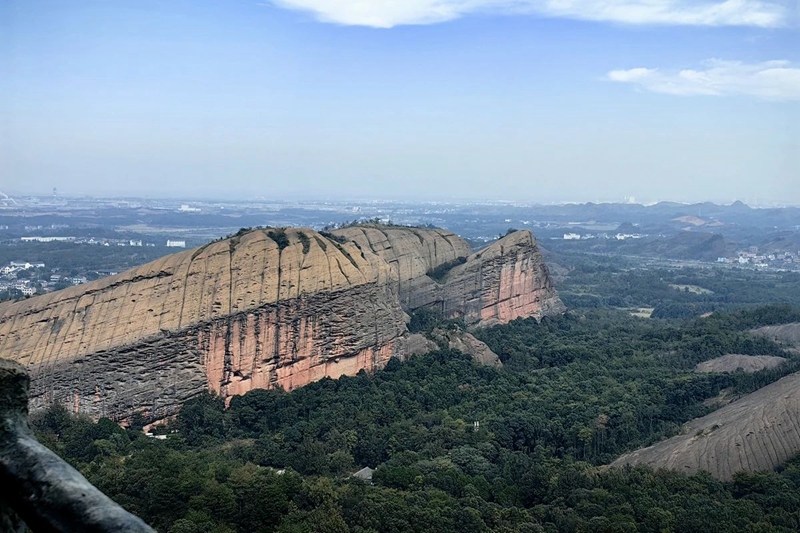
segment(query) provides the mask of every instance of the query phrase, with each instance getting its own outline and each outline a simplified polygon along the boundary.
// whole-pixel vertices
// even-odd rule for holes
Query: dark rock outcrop
[[[28,402],[28,376],[20,365],[11,361],[0,359],[0,527],[2,531],[27,532],[26,525],[36,532],[95,533],[129,532],[134,533],[155,533],[143,521],[127,512],[89,483],[82,475],[35,439],[27,420]]]

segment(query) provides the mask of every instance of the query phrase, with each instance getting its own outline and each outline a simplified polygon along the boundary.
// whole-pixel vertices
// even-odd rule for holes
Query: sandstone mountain
[[[478,327],[530,316],[539,317],[564,311],[530,232],[515,232],[472,256],[464,240],[444,230],[371,226],[356,226],[325,235],[303,228],[254,230],[192,250],[168,256],[124,273],[66,290],[0,306],[0,353],[27,366],[32,376],[31,407],[35,409],[56,402],[67,404],[72,410],[122,420],[136,413],[154,421],[173,414],[183,401],[209,388],[226,398],[256,388],[281,387],[288,390],[328,376],[335,377],[380,369],[392,356],[405,357],[422,346],[408,336],[406,312],[426,305],[440,310],[447,318],[461,317],[469,326]]]
[[[682,434],[653,445],[622,456],[611,465],[618,466],[641,464],[656,468],[667,468],[692,474],[702,470],[710,472],[717,479],[730,480],[737,471],[769,471],[780,465],[800,452],[800,374],[793,374],[743,397],[704,417],[693,420],[686,425]]]
[[[764,471],[771,470],[800,453],[800,373],[795,373],[729,403],[723,399],[724,406],[708,415],[691,421],[684,426],[682,434],[622,456],[613,462],[612,466],[643,464],[653,467],[679,470],[690,474],[703,470],[722,480],[729,480],[737,471]],[[702,372],[725,372],[739,369],[750,372],[776,367],[787,362],[785,358],[769,356],[749,356],[730,354],[698,365],[695,370]],[[800,324],[787,324],[762,328],[753,331],[796,346],[799,340]]]
[[[463,318],[468,326],[504,323],[521,316],[539,318],[564,311],[563,305],[556,295],[550,275],[535,241],[530,231],[517,231],[471,255],[467,243],[454,234],[440,230],[354,226],[335,233],[357,244],[361,250],[369,250],[383,258],[393,270],[393,280],[402,305],[406,310],[429,306],[437,308],[448,318]],[[430,276],[436,268],[453,266],[438,276],[438,281]]]

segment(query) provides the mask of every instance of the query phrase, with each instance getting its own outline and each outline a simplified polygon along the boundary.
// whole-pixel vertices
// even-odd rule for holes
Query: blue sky
[[[638,0],[368,0],[194,1],[6,0],[0,3],[0,191],[19,193],[58,190],[72,194],[248,198],[325,198],[501,199],[537,202],[619,200],[628,195],[641,200],[734,200],[800,204],[800,40],[797,2]]]

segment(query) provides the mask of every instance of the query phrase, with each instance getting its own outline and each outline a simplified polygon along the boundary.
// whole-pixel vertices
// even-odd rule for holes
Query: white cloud
[[[612,81],[632,84],[653,92],[677,95],[747,95],[772,100],[800,100],[800,68],[787,61],[778,60],[752,64],[733,61],[709,60],[700,71],[690,69],[672,72],[667,72],[649,68],[635,68],[627,70],[615,70],[608,73],[607,78]]]
[[[447,21],[475,12],[506,13],[527,13],[543,16],[633,24],[774,27],[784,25],[791,14],[788,7],[795,0],[420,0],[273,0],[273,4],[282,7],[310,12],[320,21],[351,25],[357,25],[384,28],[408,24],[429,24]]]

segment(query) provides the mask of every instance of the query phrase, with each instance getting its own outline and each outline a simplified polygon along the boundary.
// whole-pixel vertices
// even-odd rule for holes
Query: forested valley
[[[710,411],[718,394],[743,395],[800,368],[800,357],[785,346],[747,332],[753,327],[798,320],[800,309],[786,305],[760,306],[686,319],[644,319],[616,308],[574,309],[559,317],[519,320],[476,333],[503,359],[503,369],[484,368],[456,350],[441,350],[403,362],[393,359],[381,373],[321,381],[295,391],[257,390],[232,399],[227,410],[221,399],[205,394],[185,404],[176,420],[153,431],[161,438],[144,436],[139,422],[124,430],[106,418],[94,423],[56,407],[33,417],[40,439],[77,467],[97,487],[162,532],[350,532],[723,531],[796,531],[800,525],[800,459],[776,473],[738,474],[732,483],[722,483],[705,474],[693,475],[639,468],[609,469],[606,465],[622,453],[678,433],[683,423]],[[700,374],[692,371],[696,363],[728,353],[781,355],[789,360],[784,366],[755,373]],[[416,322],[418,329],[460,326],[427,318]],[[364,467],[375,468],[371,483],[351,475]]]

